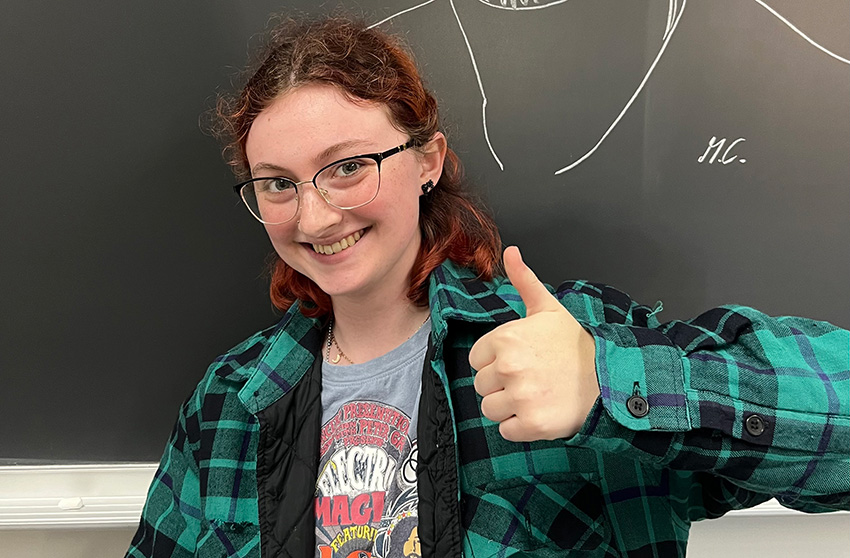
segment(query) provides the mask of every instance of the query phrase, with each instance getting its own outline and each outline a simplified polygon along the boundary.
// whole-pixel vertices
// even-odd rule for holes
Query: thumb
[[[510,246],[504,250],[504,265],[507,276],[520,295],[527,309],[526,316],[541,312],[563,308],[542,282],[538,279],[536,275],[523,261],[519,248],[515,246]]]

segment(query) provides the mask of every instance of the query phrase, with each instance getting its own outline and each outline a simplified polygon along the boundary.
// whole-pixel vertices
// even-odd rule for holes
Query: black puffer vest
[[[260,426],[260,435],[257,453],[257,484],[262,558],[312,558],[316,551],[315,485],[318,474],[322,408],[321,399],[321,352],[322,331],[314,328],[304,342],[317,357],[313,365],[296,385],[275,403],[257,414]],[[457,465],[453,421],[444,386],[430,365],[436,351],[430,339],[423,370],[421,402],[419,411],[418,440],[419,455],[417,469],[419,504],[419,535],[423,557],[461,557],[461,538]]]

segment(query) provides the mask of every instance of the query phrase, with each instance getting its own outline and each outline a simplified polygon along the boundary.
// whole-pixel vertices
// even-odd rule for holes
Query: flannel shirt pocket
[[[570,551],[571,557],[583,551],[593,551],[610,538],[604,512],[604,499],[596,475],[555,473],[535,476],[526,476],[493,481],[467,491],[462,502],[462,519],[467,532],[494,542],[507,549],[518,550],[533,556],[549,556],[556,552]]]

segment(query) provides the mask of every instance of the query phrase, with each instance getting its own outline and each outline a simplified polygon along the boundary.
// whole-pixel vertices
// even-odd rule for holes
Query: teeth
[[[315,252],[320,254],[331,255],[342,251],[354,245],[362,236],[361,231],[358,231],[330,245],[311,244]]]

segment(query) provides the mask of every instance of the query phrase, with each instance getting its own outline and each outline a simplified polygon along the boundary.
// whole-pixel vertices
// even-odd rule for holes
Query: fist
[[[477,372],[474,382],[475,391],[483,397],[481,407],[484,417],[499,423],[500,434],[509,441],[536,441],[571,437],[580,429],[600,392],[595,369],[595,343],[592,335],[586,331],[546,288],[523,262],[518,247],[508,247],[503,254],[506,274],[526,305],[526,317],[501,325],[482,337],[473,345],[469,357],[470,364]]]

